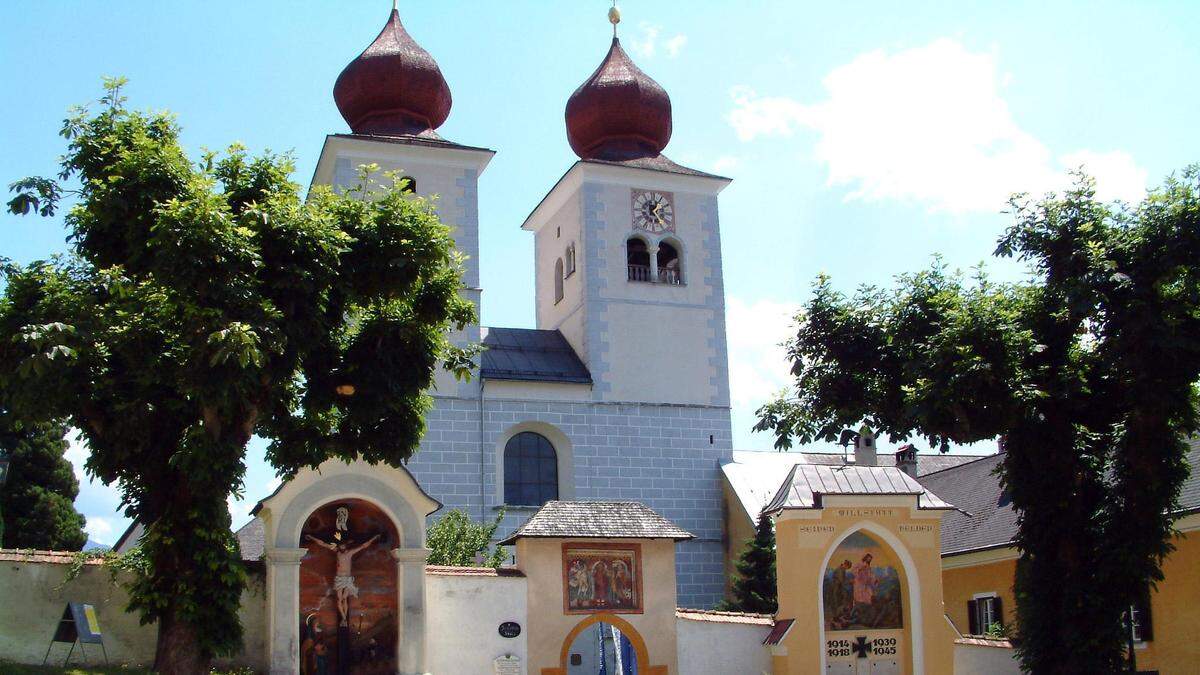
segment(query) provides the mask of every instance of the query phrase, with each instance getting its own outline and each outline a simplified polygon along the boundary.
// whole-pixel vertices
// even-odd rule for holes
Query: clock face
[[[632,194],[632,217],[633,227],[655,233],[671,231],[675,230],[673,207],[673,199],[671,193],[654,191],[641,191],[635,190]]]

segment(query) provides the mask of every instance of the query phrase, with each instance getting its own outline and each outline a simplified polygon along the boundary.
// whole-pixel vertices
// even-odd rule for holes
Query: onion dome
[[[334,94],[336,105],[354,133],[377,135],[418,135],[428,133],[440,126],[448,117],[452,103],[451,93],[437,63],[429,53],[414,41],[402,25],[398,11],[394,8],[386,25],[371,45],[345,67],[335,83]]]
[[[621,46],[618,38],[614,37],[610,50],[598,69],[570,96],[565,113],[568,139],[573,150],[581,159],[626,160],[658,156],[668,143],[672,134],[672,108],[667,92],[633,63]]]

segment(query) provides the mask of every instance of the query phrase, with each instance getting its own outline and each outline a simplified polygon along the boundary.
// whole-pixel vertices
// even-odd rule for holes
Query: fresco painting
[[[638,613],[642,612],[642,598],[640,546],[635,544],[610,545],[564,544],[563,555],[563,566],[565,609],[567,613],[615,612]]]
[[[869,535],[861,531],[848,536],[835,550],[824,573],[823,594],[825,630],[900,629],[903,624],[903,613],[899,565],[890,551]]]
[[[310,515],[303,528],[299,545],[309,550],[300,564],[300,670],[303,675],[365,675],[394,673],[397,641],[397,584],[396,563],[390,552],[399,546],[398,533],[388,517],[375,506],[362,500],[350,499],[323,506]]]

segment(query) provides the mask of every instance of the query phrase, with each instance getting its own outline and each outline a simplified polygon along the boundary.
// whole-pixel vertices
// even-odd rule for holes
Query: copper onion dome
[[[398,11],[393,9],[386,25],[371,45],[345,67],[335,83],[334,96],[338,109],[354,133],[378,135],[416,135],[432,131],[441,125],[449,115],[452,103],[451,93],[437,63],[429,53],[414,41],[402,25]]]
[[[573,150],[582,159],[624,160],[658,156],[668,143],[672,134],[672,111],[669,96],[663,88],[635,65],[622,48],[615,36],[608,54],[595,72],[570,96],[565,113],[568,139]]]

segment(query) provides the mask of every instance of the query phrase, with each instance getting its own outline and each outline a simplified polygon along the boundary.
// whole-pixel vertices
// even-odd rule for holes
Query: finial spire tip
[[[613,5],[608,12],[608,18],[613,27],[613,31],[614,37],[616,37],[617,31],[617,26],[621,20],[620,12],[617,6],[617,0],[613,0]]]

